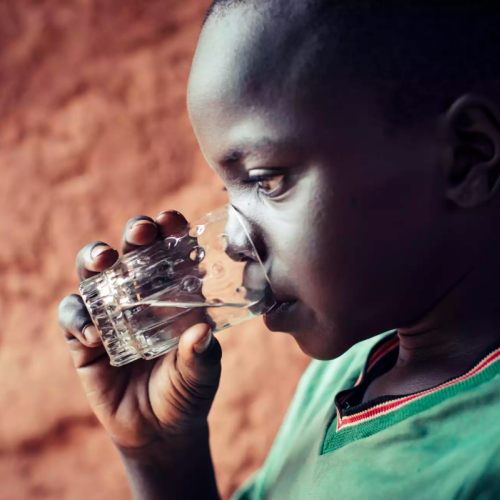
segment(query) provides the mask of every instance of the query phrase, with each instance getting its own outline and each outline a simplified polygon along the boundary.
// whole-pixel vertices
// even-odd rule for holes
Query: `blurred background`
[[[130,499],[125,474],[116,451],[92,415],[81,390],[57,322],[57,303],[78,287],[73,263],[78,250],[90,241],[103,240],[116,247],[125,221],[136,215],[155,215],[162,210],[174,208],[193,219],[226,202],[221,183],[205,164],[190,126],[185,106],[187,78],[207,0],[0,0],[0,372],[0,500],[52,499],[81,500]],[[222,383],[210,417],[213,455],[221,492],[224,499],[263,462],[286,410],[298,380],[308,361],[289,336],[269,332],[258,319],[219,334],[224,353]]]

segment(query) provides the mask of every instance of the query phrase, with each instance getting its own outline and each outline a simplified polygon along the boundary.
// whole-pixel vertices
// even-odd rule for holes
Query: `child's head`
[[[190,78],[187,101],[192,122],[205,158],[225,182],[232,203],[248,221],[266,264],[278,301],[296,300],[287,311],[268,319],[268,327],[292,333],[307,354],[324,359],[336,356],[356,342],[391,328],[408,326],[422,318],[496,243],[490,230],[498,214],[497,201],[492,199],[500,173],[500,116],[492,104],[500,92],[500,67],[496,60],[500,47],[500,33],[494,13],[474,2],[406,1],[360,1],[220,0],[215,3],[202,30]]]

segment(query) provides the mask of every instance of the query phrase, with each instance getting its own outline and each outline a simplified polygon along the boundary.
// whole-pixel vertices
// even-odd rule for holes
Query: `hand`
[[[103,426],[120,449],[141,451],[169,441],[182,442],[183,436],[192,438],[198,429],[206,429],[208,414],[218,387],[221,370],[221,347],[206,324],[196,324],[183,333],[177,350],[150,361],[139,360],[118,368],[110,365],[109,359],[80,295],[70,295],[61,302],[59,309],[59,320],[62,331],[69,345],[74,363],[92,409]],[[185,228],[187,223],[184,217],[177,212],[163,212],[154,220],[144,216],[131,219],[126,225],[122,237],[122,253],[127,253],[140,246],[152,243],[156,237],[174,235]],[[76,270],[81,281],[111,267],[118,258],[118,252],[102,242],[94,242],[84,247],[77,256]]]

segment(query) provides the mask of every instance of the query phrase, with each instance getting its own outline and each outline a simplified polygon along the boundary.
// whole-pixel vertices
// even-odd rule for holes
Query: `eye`
[[[287,175],[282,173],[279,173],[275,171],[257,170],[250,172],[250,176],[246,182],[257,184],[259,191],[267,196],[274,197],[278,197],[286,191]]]
[[[258,181],[258,185],[261,190],[267,194],[271,193],[277,189],[283,183],[285,176],[283,175],[275,175],[275,176],[263,178],[263,179]]]

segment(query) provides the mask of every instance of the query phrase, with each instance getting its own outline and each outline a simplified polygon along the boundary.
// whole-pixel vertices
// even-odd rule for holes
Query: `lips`
[[[296,303],[296,300],[289,300],[285,301],[277,301],[273,307],[265,314],[269,315],[278,314],[286,312],[289,309]]]
[[[258,263],[254,261],[248,261],[244,267],[243,278],[243,284],[246,290],[245,298],[248,300],[255,300],[259,302],[255,306],[255,312],[261,312],[264,305],[264,309],[269,308],[264,317],[265,321],[267,325],[282,323],[286,312],[292,308],[297,303],[297,299],[276,289],[275,285],[269,283],[267,277]]]
[[[294,330],[293,311],[297,308],[293,307],[297,304],[297,300],[287,300],[285,301],[277,301],[273,307],[264,316],[264,321],[267,327],[272,331],[281,331],[290,333]]]

